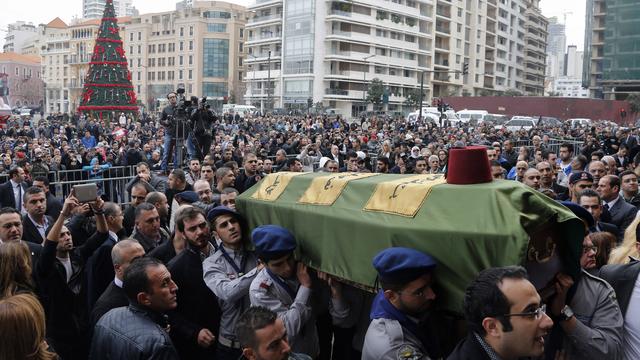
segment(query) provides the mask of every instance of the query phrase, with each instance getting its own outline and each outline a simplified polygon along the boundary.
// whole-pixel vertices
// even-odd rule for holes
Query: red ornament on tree
[[[94,92],[92,89],[88,89],[83,95],[83,104],[85,104],[92,100],[91,99],[91,98]]]
[[[109,27],[108,29],[111,34],[114,35],[118,33],[118,29],[113,27]]]
[[[120,46],[117,46],[115,50],[118,55],[122,58],[126,57],[125,56],[125,52],[124,49]]]
[[[137,98],[135,92],[136,91],[128,91],[127,94],[129,97],[129,103],[132,104],[136,104],[137,100]]]

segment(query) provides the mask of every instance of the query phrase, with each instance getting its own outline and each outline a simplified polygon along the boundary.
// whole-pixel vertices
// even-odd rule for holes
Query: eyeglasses
[[[508,314],[500,315],[503,317],[511,317],[515,316],[526,317],[531,317],[537,320],[541,318],[543,314],[546,314],[546,304],[542,304],[541,306],[533,311],[520,313]]]
[[[596,255],[598,252],[598,247],[594,245],[593,246],[585,247],[583,247],[583,254],[587,254],[588,252],[593,251]]]

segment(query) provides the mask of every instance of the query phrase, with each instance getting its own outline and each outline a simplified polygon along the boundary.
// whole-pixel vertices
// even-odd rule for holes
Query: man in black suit
[[[93,306],[104,291],[114,279],[114,266],[112,262],[112,249],[120,239],[124,239],[127,237],[123,227],[123,212],[118,204],[111,202],[106,202],[103,207],[104,214],[109,232],[109,237],[91,256],[88,260],[86,266],[87,288],[88,304],[90,309]]]
[[[638,320],[638,313],[640,310],[640,283],[638,277],[640,273],[640,261],[633,260],[627,264],[623,264],[607,265],[602,267],[598,276],[605,280],[612,286],[615,291],[619,306],[624,316],[625,335],[624,339],[623,348],[626,359],[636,359],[640,358],[640,340],[637,333],[640,329]],[[636,243],[639,248],[640,243]]]
[[[619,231],[618,238],[624,238],[624,232],[629,225],[635,218],[638,209],[625,201],[623,197],[619,194],[621,185],[619,177],[614,175],[607,175],[600,179],[598,184],[597,191],[600,195],[603,201],[603,206],[609,213],[611,217],[610,222],[618,227]]]
[[[20,213],[16,209],[9,207],[4,207],[0,209],[0,243],[14,241],[21,241],[23,234],[23,227]],[[42,245],[29,242],[23,242],[28,246],[31,257],[31,265],[33,269],[37,263],[42,249]],[[34,270],[32,274],[36,274]]]
[[[46,236],[54,222],[53,218],[45,215],[46,209],[46,196],[44,192],[41,188],[34,186],[27,188],[24,197],[24,207],[28,213],[22,217],[23,227],[23,240],[26,241],[38,244],[42,244],[46,240]]]
[[[91,313],[90,324],[91,330],[102,316],[112,309],[128,305],[129,303],[127,296],[122,288],[124,272],[128,267],[132,261],[145,255],[144,249],[136,240],[126,239],[115,244],[111,251],[111,257],[115,276],[95,304]]]
[[[596,232],[600,232],[602,231],[612,233],[616,238],[619,244],[623,239],[618,238],[619,232],[618,228],[613,224],[602,222],[601,217],[603,210],[601,198],[598,193],[591,189],[587,189],[578,194],[578,204],[589,212],[592,216],[594,220],[594,225],[592,230]]]
[[[9,171],[9,181],[8,181],[0,186],[0,207],[11,207],[18,210],[20,213],[24,213],[22,207],[24,202],[23,200],[27,187],[25,180],[25,171],[20,167],[15,167]]]
[[[183,233],[188,243],[186,249],[169,262],[168,267],[174,280],[178,286],[178,304],[176,309],[169,313],[170,321],[172,327],[171,336],[181,359],[210,359],[215,357],[215,344],[221,316],[217,298],[206,285],[203,279],[203,260],[215,251],[213,245],[209,242],[210,236],[209,226],[203,211],[194,207],[184,209],[176,219],[176,228]]]
[[[615,160],[617,171],[617,173],[623,172],[629,163],[629,160],[627,156],[629,149],[627,145],[623,143],[619,146],[618,151],[617,153],[613,155],[614,160]]]
[[[46,210],[45,215],[49,216],[54,219],[58,217],[62,209],[63,203],[61,199],[57,198],[49,191],[49,187],[50,183],[48,178],[45,176],[37,176],[33,181],[33,186],[36,186],[40,188],[45,192],[46,198]]]

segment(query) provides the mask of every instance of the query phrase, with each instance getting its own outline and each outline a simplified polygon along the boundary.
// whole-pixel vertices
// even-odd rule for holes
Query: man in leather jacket
[[[130,306],[113,309],[103,316],[96,325],[89,358],[94,360],[111,359],[165,359],[178,360],[179,356],[169,336],[170,326],[165,312],[176,308],[177,304],[176,287],[167,268],[159,260],[149,257],[134,260],[124,273],[123,288],[130,302]]]
[[[163,147],[164,151],[162,159],[161,169],[166,172],[170,155],[173,156],[174,164],[174,169],[177,165],[177,160],[174,153],[175,145],[175,125],[172,118],[175,114],[177,102],[177,96],[175,92],[170,92],[167,96],[169,103],[162,111],[160,123],[165,129]]]

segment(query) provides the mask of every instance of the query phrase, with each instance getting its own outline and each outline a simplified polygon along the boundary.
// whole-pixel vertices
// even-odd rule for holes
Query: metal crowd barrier
[[[82,184],[90,182],[95,182],[98,186],[99,194],[104,196],[107,200],[121,205],[129,202],[129,195],[126,189],[126,185],[135,174],[135,166],[122,166],[120,167],[113,167],[106,169],[97,177],[91,177],[89,171],[79,169],[69,170],[63,170],[55,172],[50,172],[50,188],[55,196],[62,199],[66,198],[69,194],[74,185]]]

